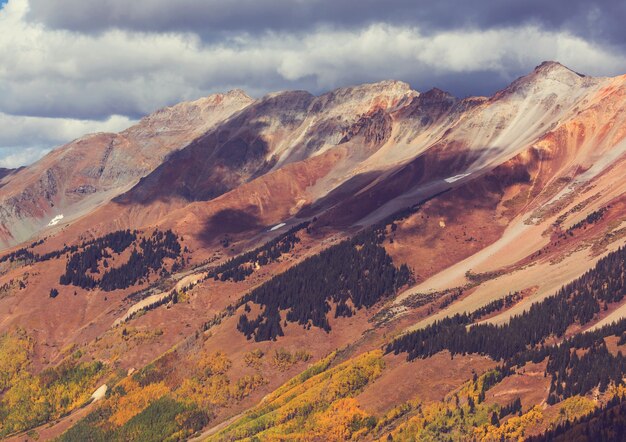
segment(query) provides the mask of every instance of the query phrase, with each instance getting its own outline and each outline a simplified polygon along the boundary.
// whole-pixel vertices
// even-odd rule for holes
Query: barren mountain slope
[[[144,118],[137,124],[118,134],[99,133],[83,137],[53,151],[31,166],[1,177],[0,210],[0,245],[13,245],[24,241],[49,226],[62,223],[89,212],[99,205],[127,190],[155,168],[170,154],[185,145],[234,113],[250,104],[253,100],[240,91],[232,91],[226,94],[218,94],[197,100],[162,109]]]

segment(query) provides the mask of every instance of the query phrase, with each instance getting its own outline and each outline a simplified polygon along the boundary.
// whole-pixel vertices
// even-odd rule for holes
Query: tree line
[[[557,346],[546,345],[546,339],[550,337],[562,338],[568,327],[576,323],[583,325],[589,323],[604,305],[621,301],[626,293],[626,247],[622,247],[599,261],[594,268],[541,302],[533,304],[524,313],[512,317],[508,323],[503,325],[483,324],[468,326],[486,312],[457,315],[436,322],[422,329],[405,334],[387,345],[386,352],[407,353],[407,359],[426,358],[447,349],[453,354],[479,353],[504,362],[508,371],[529,361],[539,362],[549,357],[547,373],[552,376],[549,401],[553,402],[577,394],[583,394],[598,385],[603,389],[611,382],[619,384],[626,370],[626,365],[621,354],[614,356],[607,351],[604,338],[611,335],[620,336],[626,332],[626,319],[592,332],[583,333],[566,340]],[[576,355],[575,349],[587,349],[587,353],[582,358]]]
[[[274,340],[284,334],[282,327],[294,322],[308,329],[314,326],[329,332],[331,328],[327,316],[332,309],[331,302],[335,307],[335,318],[352,316],[358,309],[371,307],[383,298],[396,294],[399,288],[411,282],[412,276],[406,263],[396,267],[382,245],[387,236],[387,226],[391,227],[392,234],[397,228],[396,221],[404,219],[419,211],[423,204],[449,191],[446,189],[418,203],[400,210],[358,233],[352,238],[330,247],[317,255],[307,259],[261,285],[245,296],[235,308],[250,302],[262,305],[263,310],[256,318],[250,319],[247,311],[239,317],[237,329],[249,339],[259,341]],[[305,227],[309,232],[311,228],[307,222],[295,227],[284,235],[288,236]],[[216,279],[224,270],[218,267],[212,275]],[[239,268],[243,278],[253,271]],[[246,262],[238,257],[233,260],[233,264]],[[287,310],[286,317],[282,318],[279,310]]]
[[[29,246],[15,250],[15,251],[0,257],[0,264],[7,261],[12,262],[22,260],[28,263],[43,262],[53,259],[57,259],[69,253],[76,253],[77,251],[99,243],[115,242],[117,238],[122,238],[126,235],[132,236],[136,240],[137,231],[126,230],[122,231],[113,232],[104,236],[69,246],[65,244],[63,248],[42,254],[34,253],[31,249],[37,246],[44,244],[45,240],[43,239],[33,242]]]
[[[527,442],[555,442],[584,441],[605,442],[623,440],[626,430],[626,397],[620,395],[616,395],[603,406],[597,408],[589,414],[573,421],[568,420],[547,431],[540,435],[527,437]]]
[[[331,303],[336,304],[335,317],[346,317],[354,314],[354,309],[369,308],[382,299],[393,294],[410,280],[410,272],[406,264],[396,268],[381,244],[385,237],[384,230],[379,228],[368,230],[329,248],[316,255],[309,258],[274,277],[252,291],[243,298],[242,303],[254,303],[262,306],[263,310],[255,319],[249,319],[246,312],[240,316],[237,328],[250,340],[253,336],[256,341],[271,340],[283,335],[280,310],[286,310],[283,326],[289,322],[297,323],[307,328],[318,327],[328,332],[331,328],[327,316],[331,309]]]
[[[166,258],[177,259],[181,254],[181,247],[177,236],[170,230],[165,231],[155,230],[151,236],[138,239],[137,233],[126,230],[111,233],[95,240],[81,250],[75,251],[67,261],[65,272],[60,277],[59,282],[63,285],[72,285],[86,289],[93,289],[98,287],[105,291],[110,291],[130,287],[149,275],[151,271],[156,272],[163,269],[163,263]],[[135,245],[128,260],[120,266],[115,268],[109,267],[107,259],[112,257],[109,250],[118,255],[128,249],[133,243]],[[100,273],[99,267],[101,262],[106,269],[98,280],[95,275]]]
[[[610,206],[606,206],[608,207],[603,207],[593,212],[588,215],[582,220],[576,223],[566,230],[568,233],[576,230],[591,224],[594,224],[602,219]]]
[[[253,273],[255,265],[263,266],[276,261],[284,254],[290,251],[301,241],[297,234],[300,230],[308,229],[310,222],[306,221],[293,227],[283,234],[255,249],[237,256],[229,260],[225,263],[213,269],[207,274],[207,278],[213,278],[214,280],[239,282],[244,280]]]

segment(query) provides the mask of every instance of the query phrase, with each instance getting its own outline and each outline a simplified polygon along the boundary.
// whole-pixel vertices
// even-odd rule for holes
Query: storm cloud
[[[587,39],[604,41],[620,45],[626,43],[626,28],[622,25],[626,14],[626,2],[615,0],[594,1],[582,0],[479,0],[469,1],[449,0],[427,1],[403,0],[228,0],[148,0],[138,1],[116,0],[89,1],[79,0],[32,0],[30,17],[53,27],[86,32],[99,32],[112,28],[151,32],[183,32],[192,31],[207,36],[236,33],[289,32],[307,32],[321,25],[352,29],[383,22],[401,26],[418,26],[425,32],[437,32],[461,28],[490,29],[533,24],[546,29],[566,31]]]
[[[274,90],[305,89],[317,94],[346,85],[389,79],[405,80],[419,91],[436,86],[459,96],[492,94],[544,60],[557,60],[579,72],[592,75],[616,75],[626,72],[625,3],[616,1],[485,1],[463,2],[444,0],[436,2],[353,0],[183,0],[175,1],[154,0],[9,0],[0,13],[0,125],[11,124],[13,129],[0,136],[0,164],[18,165],[36,159],[37,155],[86,131],[118,130],[162,106],[238,87],[257,97]]]

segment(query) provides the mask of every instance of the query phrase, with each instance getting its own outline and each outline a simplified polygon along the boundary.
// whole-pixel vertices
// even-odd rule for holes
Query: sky
[[[618,0],[291,0],[0,0],[0,167],[16,167],[33,162],[54,147],[91,132],[123,130],[144,115],[171,104],[237,88],[257,98],[276,90],[304,89],[317,94],[342,86],[388,79],[404,80],[420,92],[437,86],[458,96],[491,95],[545,60],[556,60],[576,71],[590,75],[607,76],[626,74],[626,2]]]

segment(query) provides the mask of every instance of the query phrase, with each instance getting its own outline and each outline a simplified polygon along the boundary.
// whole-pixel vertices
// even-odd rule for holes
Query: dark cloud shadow
[[[293,91],[266,98],[248,107],[213,130],[197,139],[183,149],[174,153],[163,163],[125,194],[119,197],[115,201],[122,204],[138,204],[147,205],[159,200],[182,199],[188,202],[211,200],[251,180],[268,172],[276,162],[276,158],[269,157],[270,148],[265,138],[264,130],[270,125],[269,121],[286,130],[290,130],[301,123],[293,115],[303,115],[314,97],[309,93],[301,91]]]
[[[296,213],[296,218],[307,218],[312,217],[322,212],[330,209],[334,206],[360,190],[380,176],[381,172],[369,172],[357,175],[351,178],[336,188],[332,190],[326,195],[313,203],[305,206]]]
[[[466,172],[486,151],[493,152],[493,148],[466,150],[455,149],[448,146],[440,146],[433,148],[392,172],[381,177],[374,183],[335,204],[329,209],[319,215],[317,225],[339,228],[347,228],[382,208],[387,206],[389,213],[403,209],[455,185],[444,182],[444,179]],[[392,201],[400,197],[411,191],[419,190],[421,187],[422,192],[415,192],[416,196],[414,201],[406,201],[400,207]]]
[[[22,167],[14,168],[0,168],[0,181],[4,180],[4,178],[9,177],[17,173],[25,168],[23,165]],[[5,182],[0,182],[0,188],[4,187],[7,183]]]
[[[249,206],[243,209],[224,209],[207,219],[197,238],[206,245],[213,244],[222,238],[228,235],[234,235],[252,231],[256,231],[263,228],[258,216],[258,208],[255,206]]]

